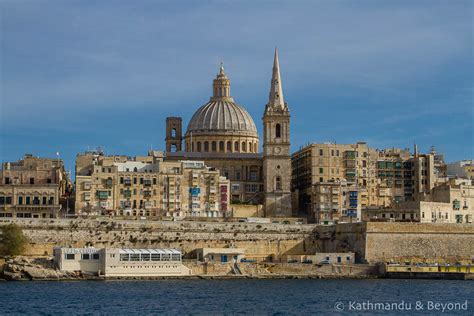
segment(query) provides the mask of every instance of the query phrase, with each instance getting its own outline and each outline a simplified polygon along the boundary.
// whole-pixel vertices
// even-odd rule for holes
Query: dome
[[[230,79],[226,76],[222,63],[219,71],[213,82],[213,95],[208,103],[202,106],[195,112],[188,125],[186,136],[190,136],[192,131],[192,136],[201,135],[216,135],[245,136],[258,138],[257,130],[254,121],[248,112],[241,106],[235,103],[230,93]]]
[[[237,134],[243,136],[249,136],[258,137],[256,126],[250,114],[242,107],[229,98],[229,100],[217,100],[212,98],[209,102],[202,106],[195,112],[188,125],[187,134],[192,133],[197,135],[200,134]]]

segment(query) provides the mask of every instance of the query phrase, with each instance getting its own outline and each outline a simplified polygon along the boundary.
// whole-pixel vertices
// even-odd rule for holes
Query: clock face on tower
[[[281,147],[274,147],[273,151],[275,155],[276,154],[280,154],[281,152]]]

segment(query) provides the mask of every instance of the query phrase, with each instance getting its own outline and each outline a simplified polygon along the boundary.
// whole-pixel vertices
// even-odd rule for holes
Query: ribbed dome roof
[[[188,125],[186,135],[189,135],[191,131],[195,135],[208,135],[220,134],[245,136],[258,137],[256,126],[252,118],[249,114],[243,107],[236,104],[230,94],[230,81],[224,71],[222,62],[219,71],[213,82],[213,95],[208,103],[202,106],[195,112]]]
[[[212,100],[199,108],[194,114],[189,123],[187,130],[187,134],[191,132],[202,134],[208,132],[215,133],[224,132],[228,134],[236,131],[240,135],[245,135],[258,137],[256,126],[250,114],[241,106],[229,100]]]

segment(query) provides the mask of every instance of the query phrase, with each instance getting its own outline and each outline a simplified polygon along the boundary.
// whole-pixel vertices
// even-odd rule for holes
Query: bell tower
[[[182,117],[167,117],[166,120],[166,152],[178,152],[182,151]]]
[[[265,199],[264,203],[265,217],[288,217],[292,216],[291,198],[291,168],[290,145],[290,116],[288,105],[284,101],[277,48],[275,50],[274,60],[269,99],[264,111],[263,120],[263,165],[264,187]]]

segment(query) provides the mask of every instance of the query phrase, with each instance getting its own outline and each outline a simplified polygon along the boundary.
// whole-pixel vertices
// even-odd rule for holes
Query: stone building
[[[358,189],[355,184],[348,184],[346,180],[330,180],[328,181],[315,183],[312,187],[312,212],[308,215],[312,218],[308,219],[317,223],[331,223],[334,221],[359,221],[361,217],[361,206],[359,202]]]
[[[354,185],[357,189],[359,202],[361,209],[373,207],[389,207],[405,201],[424,200],[435,186],[445,180],[435,171],[443,166],[441,160],[435,160],[435,153],[419,154],[415,147],[415,154],[411,155],[408,149],[401,149],[395,148],[380,150],[370,147],[364,142],[353,144],[337,144],[328,142],[321,144],[311,144],[292,154],[292,175],[293,207],[301,212],[311,216],[314,212],[315,198],[315,191],[314,186],[319,183],[344,180],[350,185]]]
[[[474,223],[474,187],[471,180],[452,179],[448,182],[433,188],[429,195],[424,195],[422,200],[408,201],[399,203],[390,207],[386,208],[381,207],[377,208],[369,208],[363,211],[363,221],[381,220],[426,222],[435,223],[465,223],[470,224]]]
[[[164,216],[177,218],[190,217],[219,217],[228,216],[229,196],[230,187],[227,179],[219,175],[218,171],[205,165],[203,161],[164,161],[162,152],[151,151],[148,156],[129,157],[125,156],[106,156],[98,152],[87,152],[77,157],[76,164],[76,211],[78,215],[82,215],[143,216],[155,218]]]
[[[458,161],[448,164],[447,167],[447,174],[449,177],[458,178],[474,179],[474,160],[460,160],[462,161]]]
[[[290,146],[290,118],[288,106],[284,101],[281,80],[278,54],[275,49],[274,60],[269,99],[264,111],[263,120],[264,134],[263,153],[259,153],[259,136],[253,119],[243,106],[237,104],[230,92],[230,79],[226,74],[222,65],[213,83],[213,95],[207,103],[197,109],[189,122],[183,139],[185,144],[184,150],[180,151],[181,145],[178,135],[182,133],[177,123],[181,118],[168,118],[166,132],[166,161],[187,160],[202,160],[209,166],[219,170],[220,174],[230,180],[231,186],[230,194],[232,203],[241,204],[264,204],[264,216],[273,217],[287,217],[292,215],[290,185],[291,175],[289,150]]]
[[[35,218],[51,218],[66,215],[66,211],[67,204],[63,203],[73,193],[72,184],[65,170],[64,165],[62,160],[58,159],[34,157],[30,154],[26,154],[23,159],[15,162],[9,162],[3,163],[0,172],[0,217]]]

